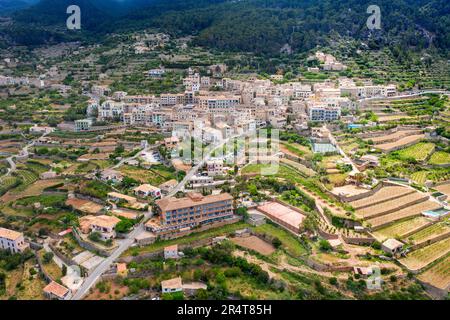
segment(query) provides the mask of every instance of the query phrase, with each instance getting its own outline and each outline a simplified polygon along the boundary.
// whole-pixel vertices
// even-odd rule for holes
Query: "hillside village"
[[[189,45],[187,39],[172,39],[169,35],[152,32],[130,36],[119,46],[62,46],[57,57],[34,52],[33,66],[2,51],[0,76],[0,298],[77,300],[161,299],[440,299],[448,297],[450,282],[450,152],[449,137],[450,105],[448,88],[420,88],[395,78],[385,82],[382,64],[373,77],[364,76],[353,58],[340,54],[332,55],[327,48],[311,51],[295,75],[281,68],[269,75],[236,63],[236,56],[225,58]],[[441,74],[426,75],[440,79]]]

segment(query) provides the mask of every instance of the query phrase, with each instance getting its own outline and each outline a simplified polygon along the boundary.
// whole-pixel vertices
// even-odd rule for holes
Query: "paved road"
[[[135,241],[135,238],[143,232],[145,231],[143,223],[147,218],[151,217],[152,213],[146,213],[145,217],[139,225],[135,227],[133,231],[128,234],[127,238],[121,241],[117,249],[100,264],[96,267],[94,271],[84,280],[82,285],[78,291],[73,295],[72,300],[81,300],[88,292],[97,282],[103,273],[110,269],[115,260],[119,258]]]
[[[28,157],[29,154],[28,149],[36,143],[36,139],[37,140],[43,137],[44,137],[49,133],[45,133],[38,138],[32,140],[32,141],[22,148],[21,152],[19,153],[20,157]],[[6,160],[9,164],[10,168],[9,167],[7,174],[6,172],[6,176],[10,174],[15,171],[16,171],[16,165],[14,161],[14,158],[18,155],[13,155],[13,156],[6,158]]]

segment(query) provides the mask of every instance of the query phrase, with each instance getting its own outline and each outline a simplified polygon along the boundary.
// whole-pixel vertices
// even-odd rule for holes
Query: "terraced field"
[[[398,151],[398,154],[401,159],[411,159],[409,158],[415,159],[415,160],[420,162],[425,161],[430,154],[434,151],[435,147],[434,143],[430,143],[422,142],[423,143],[419,143]]]
[[[450,255],[443,260],[437,263],[433,266],[418,276],[418,279],[426,283],[428,283],[440,289],[445,290],[450,286]]]
[[[352,207],[357,210],[364,207],[369,205],[373,205],[396,198],[403,195],[414,193],[415,191],[411,189],[399,186],[388,186],[382,188],[377,192],[373,195],[362,199],[351,202]]]
[[[433,239],[439,236],[450,233],[450,227],[444,222],[440,223],[436,223],[416,233],[409,237],[408,236],[408,240],[412,240],[415,244],[422,243]]]
[[[28,186],[32,184],[39,179],[36,173],[26,170],[17,170],[15,173],[16,176],[22,179],[22,183],[16,188],[12,191],[17,192],[19,192],[24,190]]]
[[[376,144],[381,144],[385,142],[389,142],[393,140],[397,140],[404,137],[411,135],[419,134],[421,130],[405,130],[401,131],[398,131],[391,134],[376,137],[366,140],[371,140]]]
[[[450,183],[446,183],[448,184],[443,184],[439,186],[436,187],[436,188],[438,191],[448,195],[450,198]]]
[[[373,230],[376,230],[393,222],[411,217],[420,215],[423,211],[436,209],[439,207],[436,203],[429,201],[425,201],[427,202],[422,202],[417,204],[395,212],[387,214],[382,216],[367,220],[367,222],[371,224]]]
[[[384,152],[388,152],[395,149],[400,147],[405,146],[411,143],[418,142],[423,139],[426,136],[422,134],[418,135],[413,135],[407,136],[396,141],[382,144],[376,145],[376,149],[377,148]]]
[[[427,178],[429,172],[427,171],[416,171],[418,172],[414,172],[410,177],[412,180],[419,184],[423,184],[426,182]]]
[[[431,222],[423,216],[418,217],[396,223],[387,227],[377,230],[374,234],[378,240],[382,241],[388,238],[402,238],[406,235],[414,231],[431,223]]]
[[[11,188],[14,186],[18,179],[16,177],[12,176],[6,176],[0,178],[0,195],[5,193],[6,192]]]
[[[433,154],[429,160],[429,164],[438,165],[446,164],[450,164],[450,153],[442,151],[438,151],[434,153]]]
[[[357,215],[363,218],[369,218],[377,216],[395,209],[400,208],[413,203],[417,201],[426,201],[428,196],[415,192],[415,193],[403,195],[403,196],[384,202],[367,207],[356,211]]]
[[[450,251],[450,238],[448,238],[443,240],[422,248],[409,253],[407,257],[399,260],[405,267],[412,271],[418,271],[425,267],[434,261],[438,259],[447,255]]]

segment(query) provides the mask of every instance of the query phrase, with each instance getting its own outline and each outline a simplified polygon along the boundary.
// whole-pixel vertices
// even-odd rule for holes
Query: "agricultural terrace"
[[[382,228],[374,232],[374,236],[380,241],[383,241],[388,238],[403,238],[407,235],[411,234],[416,230],[418,230],[432,223],[426,218],[422,216],[421,216],[403,221],[396,223],[384,228]]]
[[[399,159],[408,161],[409,159],[413,159],[416,161],[420,162],[424,162],[430,155],[434,150],[436,146],[432,143],[421,142],[421,143],[416,144],[401,150],[393,152],[391,155],[393,156],[397,156]]]
[[[415,191],[411,189],[405,187],[399,186],[387,186],[383,187],[373,195],[351,202],[352,207],[357,210],[366,207],[374,205],[400,197],[409,194],[415,193]]]
[[[450,153],[442,151],[438,151],[434,153],[433,153],[428,163],[433,165],[437,165],[450,164]]]
[[[443,184],[436,187],[434,188],[440,192],[445,194],[449,196],[450,198],[450,181],[449,183]]]
[[[448,223],[446,222],[439,222],[441,223],[436,223],[430,226],[415,233],[409,237],[408,236],[408,240],[412,241],[415,244],[424,243],[428,241],[432,240],[440,236],[449,235],[450,237],[450,226],[446,224]]]
[[[450,238],[448,238],[432,244],[423,248],[416,250],[408,254],[406,258],[399,259],[399,262],[405,266],[408,269],[412,271],[418,271],[422,269],[434,261],[439,259],[447,255],[450,251]]]
[[[439,206],[436,202],[426,201],[405,208],[395,212],[387,214],[367,220],[367,222],[371,225],[373,230],[376,230],[396,221],[412,217],[421,215],[422,212],[428,210],[433,210],[439,208]]]
[[[247,237],[236,237],[231,239],[232,242],[241,247],[243,247],[257,252],[261,254],[266,256],[270,255],[276,251],[275,247],[271,244],[255,236],[251,236]]]
[[[385,143],[373,146],[378,149],[379,149],[383,152],[389,152],[391,151],[413,143],[421,141],[425,136],[426,135],[420,134],[416,135],[413,135],[407,136],[393,142]]]
[[[432,285],[440,289],[444,290],[448,290],[450,283],[450,255],[441,261],[435,264],[427,270],[419,275],[418,278],[419,280]]]
[[[391,212],[394,210],[403,208],[411,204],[427,200],[429,196],[415,192],[413,193],[404,195],[400,197],[379,203],[362,209],[358,209],[356,212],[357,215],[365,219],[382,215],[385,213]]]

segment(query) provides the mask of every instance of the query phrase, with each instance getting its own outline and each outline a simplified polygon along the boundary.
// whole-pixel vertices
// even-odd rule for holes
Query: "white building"
[[[16,231],[4,228],[0,228],[0,249],[12,251],[10,252],[14,253],[18,253],[22,252],[29,247],[29,244],[25,242],[24,238],[23,233],[18,232]]]

